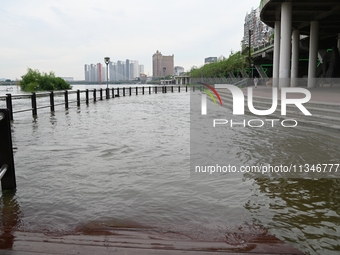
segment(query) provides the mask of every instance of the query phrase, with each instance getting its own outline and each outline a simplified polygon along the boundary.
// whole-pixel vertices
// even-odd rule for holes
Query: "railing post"
[[[173,94],[173,86],[171,86],[171,91]]]
[[[131,87],[129,87],[129,94],[131,97],[131,91],[132,91]]]
[[[123,87],[123,96],[125,96],[125,87]]]
[[[103,100],[103,93],[101,92],[103,92],[101,87],[100,89],[100,100]]]
[[[50,108],[51,112],[54,112],[55,111],[54,104],[54,93],[52,90],[50,93]]]
[[[95,103],[97,98],[96,95],[96,89],[94,89],[93,92],[93,97]]]
[[[136,88],[136,95],[138,95],[138,87],[136,86],[135,90]]]
[[[116,97],[115,96],[114,91],[114,87],[112,87],[112,98]]]
[[[109,88],[106,88],[106,99],[107,99],[111,98],[109,96]]]
[[[89,91],[87,88],[85,93],[86,97],[86,105],[90,104],[89,103]]]
[[[178,86],[178,92],[180,92],[180,86]]]
[[[157,94],[157,86],[154,87],[155,91],[155,94]]]
[[[80,107],[80,90],[77,90],[77,106]]]
[[[0,150],[0,169],[7,166],[7,170],[1,179],[2,190],[12,190],[16,189],[16,183],[15,172],[13,152],[11,132],[10,121],[10,113],[8,109],[0,109],[0,145],[1,143]]]
[[[164,86],[164,93],[167,93],[167,86]]]
[[[31,99],[32,109],[32,113],[33,117],[37,116],[37,108],[36,97],[36,93],[34,92],[32,92]]]
[[[142,88],[142,93],[144,96],[144,85]]]
[[[65,109],[68,109],[69,108],[68,97],[68,92],[69,91],[65,90],[64,99],[65,97]]]
[[[9,111],[9,119],[12,120],[13,120],[13,114],[12,99],[12,95],[10,94],[5,94],[7,95],[6,100],[6,106]]]
[[[151,86],[149,86],[149,94],[151,94]]]
[[[186,85],[186,92],[188,92],[188,87]]]
[[[119,86],[118,88],[117,86],[117,96],[120,97],[120,91],[119,93],[120,89]]]

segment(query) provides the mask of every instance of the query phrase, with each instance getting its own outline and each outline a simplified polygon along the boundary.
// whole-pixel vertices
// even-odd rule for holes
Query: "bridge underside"
[[[316,78],[340,78],[340,69],[338,64],[336,67],[336,52],[333,51],[337,49],[338,36],[332,36],[319,41],[319,46],[320,58],[317,62]],[[260,66],[265,73],[265,77],[258,73],[253,74],[259,76],[263,78],[273,77],[273,58],[274,52],[273,48],[262,50],[256,52],[252,55],[254,63],[254,66]],[[305,38],[300,40],[299,49],[298,78],[308,77],[309,40],[309,36]]]
[[[308,87],[314,87],[318,85],[315,78],[325,77],[330,78],[340,77],[340,59],[339,55],[340,43],[340,4],[339,0],[327,0],[323,1],[317,0],[262,0],[260,7],[260,12],[261,20],[268,25],[274,28],[274,45],[272,49],[267,49],[263,52],[258,52],[254,54],[255,60],[255,65],[266,65],[273,64],[272,69],[268,71],[269,76],[276,80],[272,85],[282,87],[298,85],[285,80],[304,77],[308,77]]]
[[[336,36],[340,33],[340,7],[339,0],[300,0],[296,1],[276,0],[271,0],[264,6],[261,12],[261,20],[269,26],[274,27],[276,21],[280,20],[281,16],[281,6],[283,2],[292,2],[292,28],[299,30],[301,35],[310,35],[310,21],[319,21],[319,33],[320,39],[329,37]]]

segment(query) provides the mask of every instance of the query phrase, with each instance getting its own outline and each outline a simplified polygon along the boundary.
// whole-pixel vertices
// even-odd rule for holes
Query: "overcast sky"
[[[201,66],[204,62],[204,58],[209,57],[229,56],[231,50],[236,51],[240,50],[240,43],[242,39],[245,15],[259,6],[260,0],[180,0],[95,0],[9,0],[0,0],[0,17],[1,23],[0,46],[0,78],[19,79],[26,73],[28,67],[45,72],[54,71],[57,76],[66,77],[72,77],[76,80],[84,80],[84,64],[104,63],[103,57],[109,56],[113,62],[129,59],[138,61],[143,64],[147,75],[152,75],[152,55],[158,50],[164,55],[174,55],[175,65],[182,66],[188,71],[193,66]]]

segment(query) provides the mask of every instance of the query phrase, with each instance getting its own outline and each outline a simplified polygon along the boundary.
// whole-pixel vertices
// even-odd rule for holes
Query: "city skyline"
[[[140,77],[141,73],[145,74],[144,73],[144,65],[135,60],[126,59],[125,61],[119,60],[115,62],[111,60],[109,61],[108,65],[100,63],[94,64],[93,63],[84,65],[84,75],[85,81],[97,82],[101,83],[106,81],[108,77],[109,81],[119,81],[134,80]],[[107,68],[108,70],[108,76],[107,73]]]
[[[240,0],[237,5],[230,5],[230,1],[218,0],[212,2],[188,0],[184,2],[179,0],[167,1],[146,0],[142,2],[137,0],[114,2],[106,0],[90,1],[86,0],[79,2],[62,0],[58,1],[46,0],[36,0],[28,1],[18,0],[16,1],[5,1],[0,5],[1,13],[0,20],[2,27],[0,50],[0,78],[19,79],[27,72],[27,68],[37,69],[41,72],[52,72],[61,77],[72,77],[76,80],[84,80],[84,63],[104,63],[103,57],[109,56],[113,59],[137,59],[145,65],[145,75],[152,75],[152,55],[157,49],[166,54],[174,54],[176,57],[174,65],[184,67],[185,71],[189,70],[193,66],[200,66],[204,64],[204,58],[211,56],[229,56],[231,51],[240,51],[240,43],[243,37],[244,16],[252,7],[256,8],[260,5],[260,0]]]

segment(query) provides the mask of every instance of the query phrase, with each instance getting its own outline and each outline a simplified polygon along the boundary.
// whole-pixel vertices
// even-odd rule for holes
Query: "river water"
[[[38,117],[33,119],[30,112],[13,114],[12,135],[17,181],[16,194],[3,193],[0,202],[1,216],[13,219],[14,230],[64,234],[92,230],[103,227],[131,226],[146,227],[155,227],[197,240],[225,240],[237,244],[242,242],[242,236],[227,236],[233,232],[252,232],[260,235],[265,228],[272,234],[308,254],[339,254],[340,224],[340,182],[338,178],[322,179],[254,178],[240,174],[229,175],[225,178],[190,178],[190,94],[185,92],[177,93],[142,95],[105,100],[64,110],[62,106],[58,106],[52,115],[47,108],[38,110]],[[230,142],[234,145],[225,158],[243,165],[261,159],[274,161],[282,158],[294,162],[298,157],[308,160],[316,157],[320,162],[327,163],[339,161],[340,141],[338,134],[328,135],[312,129],[285,129],[255,130],[250,128],[245,130],[229,129]],[[29,107],[30,103],[28,99],[20,99],[20,107]],[[12,94],[21,93],[17,88],[13,88]],[[1,87],[0,95],[8,93]],[[4,108],[4,102],[0,100],[0,108]],[[73,86],[83,89],[85,85]]]

